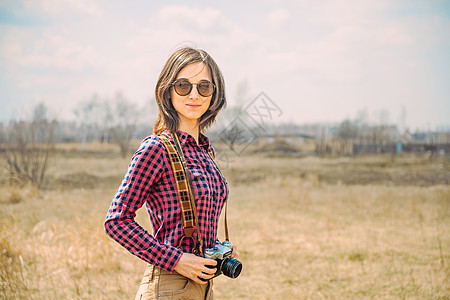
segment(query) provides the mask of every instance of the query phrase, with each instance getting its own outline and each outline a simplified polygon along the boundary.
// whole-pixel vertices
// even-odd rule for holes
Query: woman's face
[[[188,65],[182,69],[175,80],[185,79],[194,84],[189,94],[185,96],[181,96],[175,91],[175,87],[172,87],[171,92],[171,97],[172,103],[180,119],[180,128],[190,123],[196,125],[197,125],[199,118],[206,112],[210,105],[212,94],[206,97],[200,95],[197,89],[197,85],[200,81],[205,80],[212,82],[209,70],[205,64],[201,62],[197,62]]]

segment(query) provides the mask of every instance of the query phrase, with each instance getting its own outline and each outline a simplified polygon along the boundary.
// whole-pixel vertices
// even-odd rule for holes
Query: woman
[[[217,230],[220,213],[228,195],[228,186],[225,179],[207,152],[214,152],[208,138],[201,133],[213,123],[218,113],[226,104],[223,76],[215,61],[205,51],[191,48],[182,48],[173,53],[166,63],[159,77],[154,93],[160,110],[153,129],[153,134],[145,139],[133,157],[126,174],[110,206],[105,223],[105,232],[133,254],[149,263],[137,295],[135,299],[212,299],[212,278],[215,272],[216,261],[193,254],[194,244],[188,239],[183,239],[183,229],[175,180],[167,152],[157,135],[164,135],[172,142],[172,133],[177,133],[192,181],[198,219],[198,225],[204,248],[209,248],[220,242],[217,239]],[[145,203],[153,228],[153,236],[134,221],[136,211]],[[236,247],[233,247],[232,257],[237,257]]]

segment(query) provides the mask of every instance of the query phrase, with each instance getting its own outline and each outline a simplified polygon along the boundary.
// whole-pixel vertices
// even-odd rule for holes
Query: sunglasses
[[[192,83],[187,80],[188,79],[182,78],[173,82],[172,85],[173,86],[176,93],[181,96],[185,96],[191,93],[194,84],[196,85],[198,93],[202,96],[204,97],[208,97],[212,95],[214,93],[215,89],[215,85],[211,82],[207,80],[201,80],[200,82],[196,83]]]

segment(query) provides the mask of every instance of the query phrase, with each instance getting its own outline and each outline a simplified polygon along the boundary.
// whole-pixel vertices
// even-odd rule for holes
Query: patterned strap
[[[188,182],[188,187],[190,198],[191,207],[195,208],[192,210],[194,218],[194,223],[196,228],[197,234],[198,248],[201,255],[203,256],[203,243],[202,241],[198,224],[199,224],[197,215],[196,210],[196,206],[194,193],[194,189],[192,184],[192,180],[185,160],[183,151],[181,147],[179,139],[177,133],[172,133],[172,137],[175,143],[176,149],[183,166],[184,171]],[[186,230],[185,228],[184,231],[187,236]],[[189,232],[193,232],[193,229],[189,231]],[[195,242],[194,245],[195,247]]]
[[[194,245],[194,253],[203,252],[203,247],[198,226],[194,226],[198,224],[196,212],[193,208],[195,204],[190,178],[184,165],[184,157],[176,151],[171,142],[165,136],[161,135],[159,137],[163,143],[169,155],[170,160],[176,183],[179,197],[183,227],[184,236],[181,239],[178,246],[180,249],[182,243],[186,238],[191,239]],[[196,228],[197,232],[197,242],[192,235]],[[196,248],[198,244],[199,249]]]

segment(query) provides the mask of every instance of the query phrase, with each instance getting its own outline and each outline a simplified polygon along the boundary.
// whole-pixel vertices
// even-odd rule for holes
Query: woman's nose
[[[192,99],[198,99],[199,97],[199,96],[197,88],[197,84],[192,84],[192,89],[189,95],[189,98]]]

